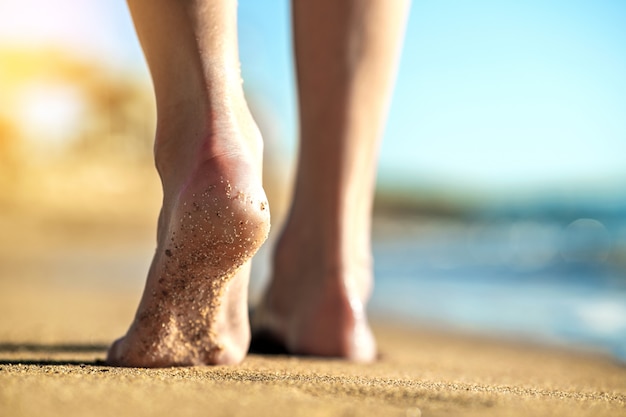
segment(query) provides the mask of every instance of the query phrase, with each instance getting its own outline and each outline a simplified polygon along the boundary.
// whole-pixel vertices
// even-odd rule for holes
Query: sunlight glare
[[[36,83],[29,86],[22,91],[18,103],[18,124],[25,137],[33,142],[53,147],[65,146],[77,138],[85,112],[85,100],[77,89],[69,85],[55,84],[43,84]]]

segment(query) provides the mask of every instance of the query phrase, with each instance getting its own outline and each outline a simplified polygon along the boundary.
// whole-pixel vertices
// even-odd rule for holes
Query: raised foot
[[[109,350],[107,360],[109,364],[119,366],[149,367],[184,366],[238,363],[244,358],[249,343],[250,333],[247,317],[247,289],[249,273],[249,261],[265,240],[269,231],[269,208],[262,188],[253,169],[238,161],[227,161],[223,166],[238,166],[236,170],[221,169],[217,160],[198,168],[185,183],[172,193],[166,187],[164,203],[159,222],[158,245],[149,273],[143,296],[134,320],[125,336],[115,342]]]

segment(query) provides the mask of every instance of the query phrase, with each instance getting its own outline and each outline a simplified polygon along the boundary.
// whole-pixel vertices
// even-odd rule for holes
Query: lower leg
[[[157,247],[137,314],[126,335],[110,348],[107,360],[110,364],[126,366],[162,366],[231,363],[240,361],[246,353],[249,340],[249,326],[247,320],[247,286],[249,275],[249,260],[263,242],[269,229],[269,213],[261,182],[262,141],[244,99],[239,72],[236,32],[236,3],[219,1],[129,0],[129,4],[154,82],[158,117],[155,151],[156,165],[162,181],[164,197],[158,225]]]
[[[293,1],[294,24],[300,106],[301,137],[298,172],[294,200],[290,215],[276,249],[274,260],[274,275],[259,312],[255,326],[269,331],[283,342],[291,352],[345,357],[357,360],[371,360],[375,355],[375,344],[370,332],[364,309],[372,288],[372,268],[370,235],[371,213],[378,146],[384,125],[397,62],[408,2],[380,0],[319,1]]]

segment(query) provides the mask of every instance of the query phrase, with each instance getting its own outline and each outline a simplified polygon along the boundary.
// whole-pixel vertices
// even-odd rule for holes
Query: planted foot
[[[371,362],[377,357],[376,344],[366,316],[365,306],[370,294],[372,283],[371,263],[368,259],[347,263],[342,267],[327,267],[316,253],[320,253],[303,241],[302,245],[292,242],[287,244],[284,237],[278,247],[274,267],[274,275],[267,291],[252,318],[253,345],[257,339],[268,339],[271,344],[277,344],[289,353],[293,354],[343,358],[349,360],[361,362]]]

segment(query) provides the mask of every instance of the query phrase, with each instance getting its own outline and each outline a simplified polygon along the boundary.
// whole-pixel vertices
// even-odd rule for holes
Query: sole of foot
[[[117,366],[156,367],[229,364],[239,363],[245,357],[250,339],[250,331],[247,314],[247,290],[249,274],[249,261],[266,239],[270,227],[269,207],[254,164],[235,154],[211,159],[198,167],[174,190],[165,189],[164,204],[160,215],[157,248],[152,262],[143,296],[134,320],[125,336],[115,341],[108,352],[107,363]]]

